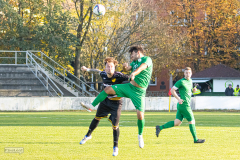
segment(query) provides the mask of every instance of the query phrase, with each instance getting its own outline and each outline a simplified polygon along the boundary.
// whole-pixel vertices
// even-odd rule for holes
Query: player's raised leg
[[[165,125],[158,126],[157,124],[156,129],[156,136],[158,137],[160,133],[163,129],[166,129],[171,128],[175,126],[180,126],[182,122],[183,118],[183,115],[182,115],[180,110],[178,108],[176,115],[176,119],[174,121],[170,121],[164,124]],[[179,108],[179,105],[178,106]]]
[[[170,121],[166,123],[165,124],[160,126],[158,124],[156,127],[156,136],[158,137],[160,133],[163,129],[166,129],[171,128],[175,126],[180,126],[182,122],[181,120],[177,119],[173,120],[175,121]]]
[[[94,100],[91,104],[84,104],[82,101],[81,104],[82,106],[87,109],[93,107],[94,107],[99,104],[99,103],[103,101],[107,98],[108,94],[114,95],[116,94],[114,90],[113,90],[111,86],[106,87],[101,93],[100,91],[100,93]]]

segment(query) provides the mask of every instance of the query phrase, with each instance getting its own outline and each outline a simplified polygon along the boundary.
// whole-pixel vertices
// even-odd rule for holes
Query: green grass
[[[0,159],[51,159],[124,159],[177,159],[218,159],[240,159],[240,112],[194,112],[198,138],[206,138],[205,144],[194,144],[193,139],[189,130],[187,121],[184,119],[182,126],[164,130],[160,134],[159,139],[155,135],[155,126],[175,119],[176,112],[166,113],[168,112],[145,112],[146,124],[144,130],[144,136],[145,146],[142,150],[138,147],[137,130],[137,117],[135,112],[122,112],[120,123],[119,156],[115,157],[112,156],[112,148],[113,142],[111,125],[106,119],[102,119],[98,127],[92,134],[93,138],[83,145],[79,145],[80,141],[87,132],[89,124],[94,117],[95,113],[79,112],[0,112]],[[4,147],[23,147],[25,152],[21,154],[15,153],[4,153]]]

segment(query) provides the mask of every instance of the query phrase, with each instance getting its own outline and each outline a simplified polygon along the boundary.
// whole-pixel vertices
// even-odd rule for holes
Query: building
[[[229,84],[232,84],[232,88],[236,88],[236,85],[240,85],[240,71],[234,69],[222,64],[218,64],[220,65],[217,65],[199,72],[193,74],[192,77],[193,83],[198,83],[202,88],[202,92],[201,94],[202,96],[207,95],[217,96],[218,95],[225,95],[224,93]],[[206,90],[208,85],[211,86],[212,90],[211,94],[204,91]]]

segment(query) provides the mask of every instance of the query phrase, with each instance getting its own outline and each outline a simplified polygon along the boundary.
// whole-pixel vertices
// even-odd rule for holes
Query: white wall
[[[80,102],[89,103],[91,103],[94,99],[94,97],[73,97],[51,98],[24,98],[12,98],[8,97],[10,98],[0,98],[0,110],[3,111],[30,111],[30,110],[34,111],[51,110],[83,110],[85,109],[80,106]],[[168,110],[169,108],[169,98],[165,97],[152,97],[150,98],[146,98],[145,103],[145,109],[148,110]],[[123,101],[122,110],[135,110],[135,108],[131,100],[127,98],[124,98]],[[176,110],[177,99],[176,101],[176,99],[172,97],[171,100],[170,109],[172,110]],[[97,106],[94,108],[90,108],[96,111],[97,107]]]
[[[197,110],[210,109],[216,110],[221,109],[231,109],[240,110],[240,97],[238,96],[218,96],[198,96],[200,97],[196,97],[195,109]]]
[[[225,92],[226,87],[228,87],[228,84],[233,84],[233,86],[231,87],[236,88],[237,83],[238,84],[240,85],[240,79],[213,79],[213,92]],[[225,84],[226,82],[226,86],[225,88]]]
[[[53,98],[39,98],[41,97],[35,98],[30,98],[26,97],[22,98],[13,98],[7,97],[9,98],[0,98],[0,110],[19,111],[25,111],[30,110],[34,111],[49,110],[80,110],[84,109],[80,106],[80,102],[84,102],[89,103],[93,100],[94,100],[94,97],[89,98],[89,97],[73,97]]]
[[[32,111],[65,110],[85,110],[80,106],[80,102],[91,103],[94,99],[94,97],[65,97],[61,98],[0,98],[0,111]],[[219,109],[233,109],[240,110],[240,96],[224,97],[215,97],[217,96],[209,97],[200,96],[192,98],[191,107],[193,110],[214,109],[218,110]],[[160,110],[169,110],[169,97],[146,97],[145,110],[151,110],[155,111]],[[123,102],[122,110],[136,110],[132,103],[130,99],[124,97]],[[171,97],[171,101],[170,108],[172,110],[177,110],[177,100],[173,97]],[[93,110],[97,110],[97,107],[94,107]]]

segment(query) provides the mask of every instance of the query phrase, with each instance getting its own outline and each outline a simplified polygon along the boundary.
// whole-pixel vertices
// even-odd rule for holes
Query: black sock
[[[114,147],[118,147],[118,141],[120,133],[120,131],[118,127],[117,130],[113,130],[113,137],[114,143]]]
[[[88,133],[86,135],[88,138],[94,130],[98,125],[99,124],[99,120],[97,120],[94,118],[91,123],[89,127]]]

